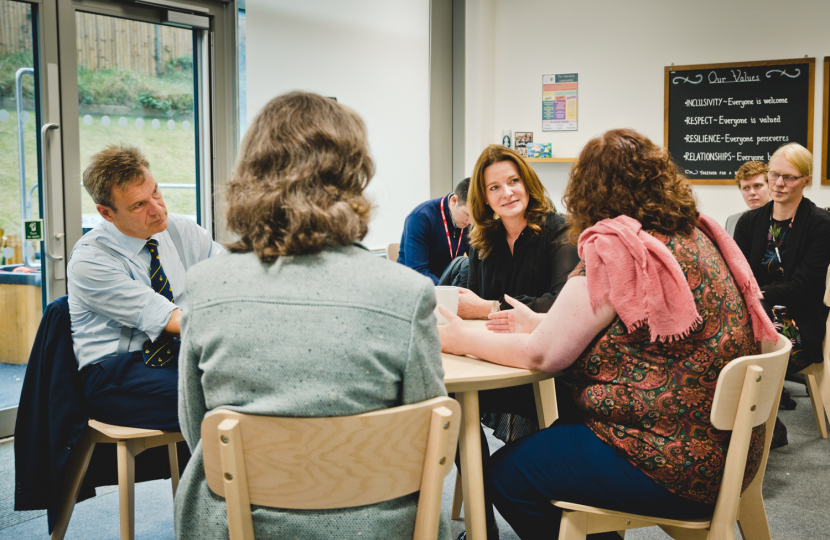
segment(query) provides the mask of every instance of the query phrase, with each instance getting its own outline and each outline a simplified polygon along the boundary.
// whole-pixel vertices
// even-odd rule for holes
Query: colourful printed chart
[[[543,75],[543,98],[542,109],[543,131],[578,130],[577,112],[578,74],[566,74]]]

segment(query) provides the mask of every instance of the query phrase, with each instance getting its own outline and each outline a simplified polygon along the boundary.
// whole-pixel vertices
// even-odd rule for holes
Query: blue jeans
[[[562,511],[551,504],[550,500],[559,500],[624,512],[675,519],[691,519],[709,515],[714,511],[714,505],[698,503],[678,496],[661,487],[621,457],[609,446],[602,441],[583,423],[555,425],[506,445],[491,457],[489,470],[485,471],[485,487],[490,500],[522,540],[557,538]],[[616,532],[599,535],[589,535],[591,539],[619,538]]]

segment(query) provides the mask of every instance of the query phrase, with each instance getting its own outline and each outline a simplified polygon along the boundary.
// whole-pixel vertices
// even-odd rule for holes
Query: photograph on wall
[[[578,74],[559,74],[543,75],[543,101],[542,105],[543,131],[574,131],[578,129],[577,113],[578,85]]]
[[[532,142],[527,145],[526,149],[527,153],[527,157],[532,158],[552,158],[552,143],[534,143]]]
[[[533,132],[515,132],[514,143],[515,141],[515,150],[523,157],[527,157],[527,148],[528,144],[533,142]]]

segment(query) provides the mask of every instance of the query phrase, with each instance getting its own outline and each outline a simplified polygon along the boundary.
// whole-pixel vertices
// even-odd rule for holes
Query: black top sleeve
[[[735,227],[733,238],[747,260],[751,262],[752,234],[753,228],[751,214],[750,212],[745,212],[739,219]]]
[[[823,298],[825,290],[825,282],[830,262],[830,215],[824,219],[816,219],[814,225],[805,231],[805,239],[806,245],[804,257],[797,265],[789,279],[781,283],[761,287],[766,300],[774,305],[786,305],[795,307],[806,308]],[[814,212],[825,212],[821,209],[815,209]]]
[[[568,236],[569,228],[563,221],[561,224],[557,224],[549,234],[547,245],[542,247],[550,265],[549,282],[545,291],[540,295],[535,297],[527,294],[521,294],[514,297],[538,313],[545,313],[549,311],[567,281],[569,275],[579,262],[577,247],[571,243]],[[502,310],[511,307],[503,301],[502,296]]]
[[[541,232],[535,233],[527,227],[516,241],[512,254],[505,238],[499,238],[486,259],[480,259],[477,250],[471,248],[469,269],[468,288],[484,299],[500,301],[502,309],[512,309],[504,300],[505,293],[523,303],[536,312],[544,313],[550,309],[567,280],[569,274],[579,261],[576,247],[570,243],[568,236],[569,229],[562,214],[549,213]]]

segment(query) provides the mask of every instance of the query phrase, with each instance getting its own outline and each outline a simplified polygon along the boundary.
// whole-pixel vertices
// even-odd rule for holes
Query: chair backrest
[[[776,396],[776,391],[786,370],[787,362],[780,360],[788,358],[791,347],[789,340],[780,336],[776,343],[762,343],[762,354],[741,357],[731,361],[720,373],[714,395],[710,421],[714,427],[721,430],[732,430],[738,414],[738,408],[743,392],[747,369],[751,366],[756,366],[764,370],[759,383],[757,402],[753,401],[749,417],[750,428],[757,426],[766,421],[770,413],[772,402]]]
[[[772,437],[771,427],[777,414],[777,405],[791,349],[791,341],[780,334],[776,343],[763,343],[761,354],[742,357],[729,362],[719,375],[710,416],[712,425],[719,430],[732,430],[723,476],[712,522],[712,527],[730,528],[734,527],[749,448],[752,428],[766,422],[768,427],[766,437]],[[761,468],[765,467],[766,460],[762,459]],[[759,474],[763,475],[763,470],[759,470]]]
[[[390,243],[386,249],[386,253],[387,259],[393,262],[397,262],[399,254],[400,247],[400,243]]]
[[[460,405],[446,396],[419,403],[344,417],[293,418],[249,415],[226,410],[218,410],[206,415],[201,427],[205,474],[210,490],[226,499],[231,539],[253,537],[249,504],[289,509],[338,509],[373,504],[420,491],[415,530],[415,538],[433,538],[437,536],[443,481],[453,465],[460,424]]]

